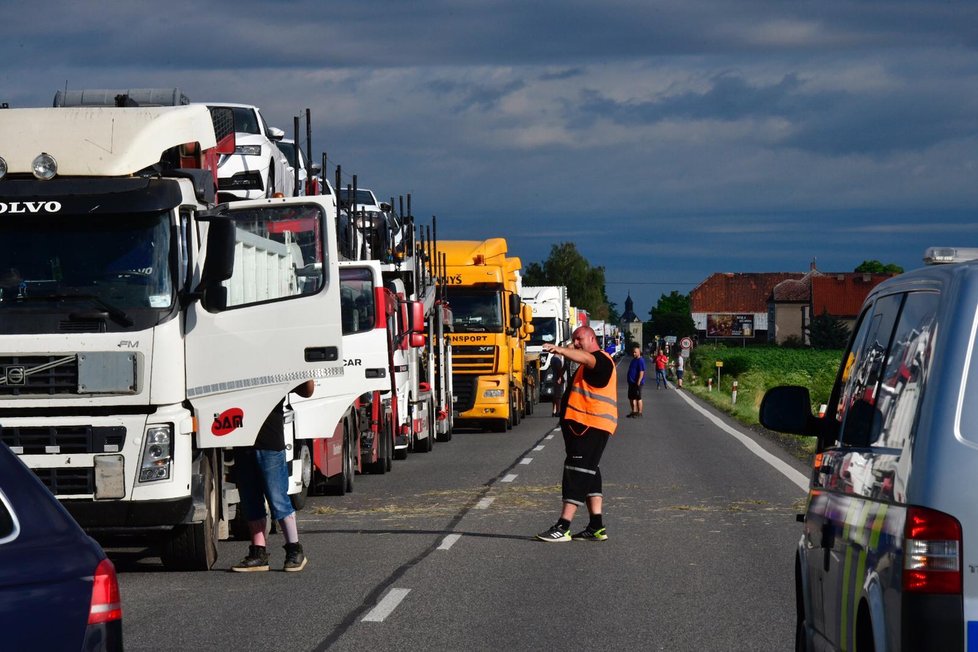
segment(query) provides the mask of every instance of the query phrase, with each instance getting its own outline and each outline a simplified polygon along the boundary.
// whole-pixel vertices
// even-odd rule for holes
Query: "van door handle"
[[[338,360],[338,349],[334,346],[327,346],[325,347],[309,347],[304,350],[304,358],[306,362],[326,362]]]

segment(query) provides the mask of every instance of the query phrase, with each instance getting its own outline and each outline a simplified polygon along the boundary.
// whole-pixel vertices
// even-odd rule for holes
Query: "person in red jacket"
[[[656,384],[656,388],[659,389],[661,382],[661,387],[668,388],[668,385],[666,377],[666,369],[668,365],[668,358],[660,348],[654,358]]]

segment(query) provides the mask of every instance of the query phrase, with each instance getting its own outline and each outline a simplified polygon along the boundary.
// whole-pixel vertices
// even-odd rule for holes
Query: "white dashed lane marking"
[[[474,507],[476,509],[487,509],[492,503],[495,499],[495,497],[485,497],[475,504]]]
[[[546,447],[543,445],[538,445],[532,450],[537,451],[541,451]]]
[[[519,463],[522,465],[526,465],[530,464],[533,460],[533,458],[522,458]]]
[[[461,538],[462,534],[449,534],[444,538],[442,542],[437,549],[440,550],[448,550]]]
[[[384,597],[362,620],[362,622],[383,622],[409,593],[411,589],[392,588]]]
[[[515,474],[508,474],[501,479],[501,482],[506,483],[510,483],[514,481],[518,476]]]

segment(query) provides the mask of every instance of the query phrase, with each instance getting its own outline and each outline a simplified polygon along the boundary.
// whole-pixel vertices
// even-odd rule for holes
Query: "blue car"
[[[122,616],[119,588],[114,567],[99,545],[84,532],[40,481],[5,444],[0,443],[0,648],[7,650],[64,650],[107,651],[122,650]]]

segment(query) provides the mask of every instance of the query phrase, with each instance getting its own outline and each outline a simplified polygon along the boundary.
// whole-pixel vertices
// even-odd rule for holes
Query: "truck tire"
[[[307,442],[303,442],[299,444],[299,454],[298,458],[300,465],[301,488],[298,493],[290,495],[290,500],[295,510],[299,510],[303,509],[310,493],[310,489],[313,482],[313,464],[312,453]]]
[[[348,455],[345,459],[347,472],[345,472],[346,482],[346,492],[349,493],[353,492],[354,480],[359,464],[359,442],[353,430],[349,430],[347,435],[348,439],[346,449]]]
[[[344,495],[352,490],[354,469],[353,462],[353,453],[350,449],[350,439],[347,425],[344,421],[343,434],[343,449],[341,455],[341,472],[328,478],[326,482],[327,488],[328,495],[340,496]]]
[[[425,433],[426,435],[424,439],[415,439],[415,446],[414,448],[415,452],[427,453],[433,449],[433,430],[429,412],[429,417],[425,429]]]
[[[207,514],[203,523],[182,524],[177,526],[162,543],[161,558],[164,568],[175,571],[200,571],[209,570],[217,560],[218,520],[219,498],[221,494],[216,487],[216,477],[211,467],[211,461],[206,455],[202,455],[200,465]]]

